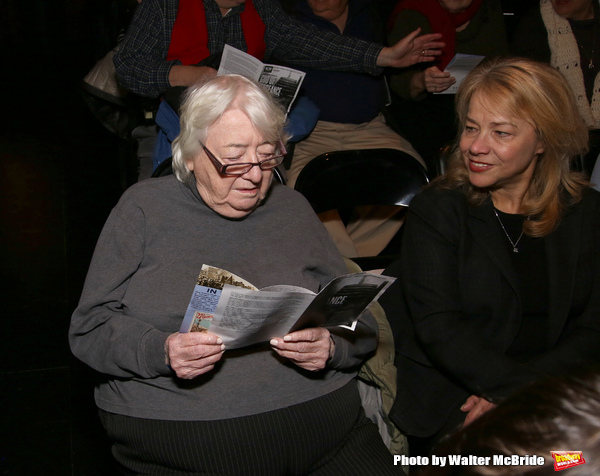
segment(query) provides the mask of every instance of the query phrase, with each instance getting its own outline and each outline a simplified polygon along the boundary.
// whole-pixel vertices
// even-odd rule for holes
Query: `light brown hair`
[[[531,237],[545,236],[555,229],[559,223],[565,208],[579,201],[583,189],[588,183],[582,174],[571,171],[571,162],[588,149],[588,131],[578,111],[572,91],[563,76],[549,65],[519,58],[502,58],[483,63],[470,73],[457,91],[456,106],[459,135],[464,131],[470,103],[476,93],[484,97],[487,103],[497,108],[501,114],[526,121],[533,126],[544,149],[538,159],[529,188],[524,198],[521,213],[533,218],[524,222],[524,232]],[[456,145],[448,161],[446,174],[434,182],[434,186],[462,189],[473,207],[480,205],[489,197],[489,190],[475,187],[469,183],[468,172],[460,151]]]

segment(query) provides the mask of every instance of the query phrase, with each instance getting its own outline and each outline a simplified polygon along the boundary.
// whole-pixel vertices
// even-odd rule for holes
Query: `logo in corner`
[[[555,471],[559,471],[586,463],[581,451],[551,451],[552,456],[554,460],[554,467]]]

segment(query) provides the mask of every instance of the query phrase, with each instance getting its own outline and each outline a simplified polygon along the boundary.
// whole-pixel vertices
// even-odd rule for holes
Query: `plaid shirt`
[[[298,22],[285,14],[277,0],[254,0],[254,5],[266,26],[265,37],[266,48],[265,60],[275,56],[280,60],[317,69],[360,71],[376,74],[383,70],[375,65],[382,46],[372,43],[327,32],[321,32],[315,27]],[[145,0],[137,7],[135,15],[114,59],[118,77],[122,85],[142,96],[157,97],[170,86],[168,78],[171,67],[182,63],[178,60],[166,61],[172,30],[177,14],[179,0]],[[246,51],[240,16],[244,8],[243,4],[232,9],[223,17],[217,4],[212,0],[204,0],[207,26],[209,33],[209,49],[212,55],[221,52],[226,43],[239,49]]]

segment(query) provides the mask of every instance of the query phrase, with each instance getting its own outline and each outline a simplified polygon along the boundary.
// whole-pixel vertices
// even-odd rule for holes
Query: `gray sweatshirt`
[[[347,272],[343,260],[310,206],[300,194],[275,182],[262,205],[243,219],[235,220],[222,217],[203,202],[195,186],[180,183],[170,176],[141,182],[128,189],[109,216],[96,247],[79,304],[72,317],[69,340],[74,355],[107,377],[96,388],[96,403],[102,410],[141,418],[183,420],[213,420],[256,414],[308,401],[340,388],[356,375],[356,368],[376,346],[377,324],[370,313],[365,313],[354,332],[340,328],[331,329],[336,344],[334,357],[323,372],[308,372],[281,358],[266,344],[245,349],[226,351],[214,370],[191,381],[180,380],[165,366],[164,343],[170,334],[178,331],[202,265],[206,264],[228,270],[261,288],[269,285],[282,284],[301,286],[317,292],[334,277]]]

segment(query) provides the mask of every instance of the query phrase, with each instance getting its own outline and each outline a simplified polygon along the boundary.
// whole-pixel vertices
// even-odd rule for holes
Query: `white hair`
[[[287,139],[284,129],[285,119],[285,111],[260,85],[240,75],[221,75],[205,83],[192,86],[187,89],[180,111],[180,119],[181,131],[172,144],[173,161],[172,165],[174,173],[179,181],[184,182],[188,181],[192,173],[187,167],[186,160],[196,157],[202,150],[202,144],[206,141],[209,128],[229,109],[238,109],[246,114],[255,128],[262,134],[265,141],[275,143],[281,142],[285,143]]]

